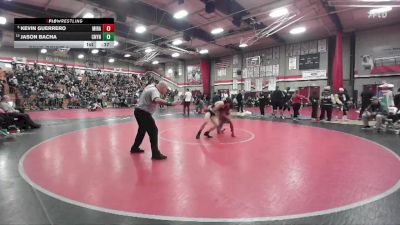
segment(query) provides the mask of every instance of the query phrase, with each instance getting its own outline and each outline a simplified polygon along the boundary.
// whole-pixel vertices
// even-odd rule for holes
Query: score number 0
[[[103,32],[114,32],[114,24],[103,24]]]

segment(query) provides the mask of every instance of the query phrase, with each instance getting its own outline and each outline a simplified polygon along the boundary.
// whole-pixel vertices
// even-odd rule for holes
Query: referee
[[[179,102],[170,103],[162,99],[161,98],[161,94],[164,95],[168,92],[168,88],[165,82],[161,81],[156,85],[152,84],[147,86],[143,91],[139,99],[138,105],[135,109],[134,114],[138,124],[138,131],[133,145],[130,152],[133,153],[142,153],[145,151],[139,148],[143,140],[146,133],[147,132],[149,136],[151,145],[152,155],[152,160],[163,160],[168,158],[160,152],[158,148],[158,129],[156,125],[155,121],[152,115],[157,108],[157,104],[171,106],[177,105]]]

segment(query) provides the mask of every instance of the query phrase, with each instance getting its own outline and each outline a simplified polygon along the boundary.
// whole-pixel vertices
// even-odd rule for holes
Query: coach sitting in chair
[[[376,121],[376,128],[379,132],[380,130],[383,122],[386,118],[387,112],[384,108],[379,101],[378,97],[373,97],[372,96],[370,105],[366,108],[362,116],[362,120],[364,125],[363,129],[366,129],[370,128],[369,124],[369,120],[375,119]]]
[[[24,125],[19,125],[19,127],[25,129],[28,127],[35,129],[41,127],[41,125],[36,123],[31,119],[29,115],[24,113],[20,113],[20,111],[11,106],[9,96],[5,95],[4,95],[0,103],[0,109],[2,109],[7,115],[12,117],[22,122],[23,124]]]

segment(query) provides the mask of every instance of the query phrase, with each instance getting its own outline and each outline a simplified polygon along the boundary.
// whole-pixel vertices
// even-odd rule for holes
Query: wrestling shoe
[[[160,153],[156,155],[153,155],[151,159],[154,160],[163,160],[167,159],[167,156],[164,155]]]
[[[212,136],[210,136],[209,132],[205,132],[204,135],[205,136],[208,138],[212,138]]]
[[[201,131],[199,131],[196,136],[196,139],[200,139]]]
[[[144,150],[140,149],[141,148],[135,149],[131,148],[130,152],[135,154],[136,152],[136,154],[139,153],[144,153]]]

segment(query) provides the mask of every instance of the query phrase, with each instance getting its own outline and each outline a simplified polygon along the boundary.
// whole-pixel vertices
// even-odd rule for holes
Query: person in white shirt
[[[187,108],[187,114],[189,117],[190,105],[190,104],[192,100],[192,94],[189,90],[188,88],[184,95],[184,103],[183,114],[184,116],[186,111],[185,111]]]
[[[225,101],[229,96],[227,92],[225,90],[221,95],[222,98],[220,99],[223,101]]]

